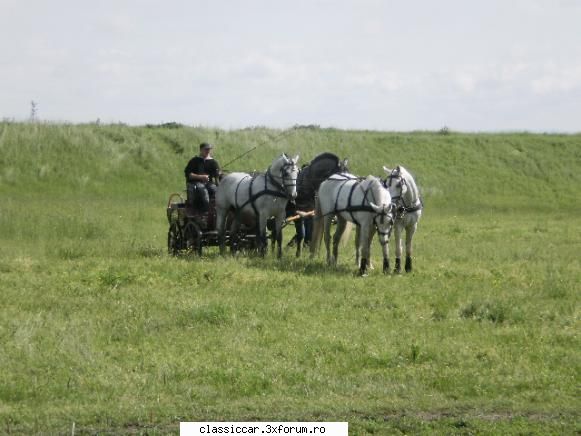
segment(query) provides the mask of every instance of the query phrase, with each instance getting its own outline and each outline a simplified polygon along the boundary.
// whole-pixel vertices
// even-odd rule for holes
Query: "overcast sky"
[[[32,101],[37,103],[37,119],[50,121],[122,123],[133,124],[174,122],[231,129],[256,125],[283,128],[297,124],[317,124],[323,127],[387,130],[437,130],[444,126],[460,131],[504,131],[581,132],[581,0],[139,0],[0,0],[0,118],[20,121],[30,118]]]

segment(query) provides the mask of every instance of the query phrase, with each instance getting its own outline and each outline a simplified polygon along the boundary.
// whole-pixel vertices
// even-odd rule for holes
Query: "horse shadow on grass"
[[[339,275],[344,276],[357,276],[357,270],[355,265],[351,266],[347,264],[340,264],[336,266],[327,266],[324,260],[316,258],[312,259],[307,256],[301,258],[297,258],[288,256],[283,256],[280,260],[273,257],[262,258],[259,256],[252,256],[247,256],[247,266],[263,270],[270,270],[278,272],[285,272],[294,273],[306,276],[335,276]]]
[[[224,256],[220,255],[218,247],[206,247],[201,257],[193,251],[188,251],[181,253],[176,257],[187,262],[199,262],[201,260],[213,262],[222,259],[235,259],[240,262],[241,266],[267,271],[293,273],[305,276],[328,276],[359,277],[359,272],[354,257],[347,259],[335,266],[328,266],[323,257],[319,257],[311,258],[308,254],[299,258],[295,257],[292,249],[285,249],[282,258],[277,258],[270,250],[263,258],[256,250],[242,250],[233,255],[229,253]],[[370,272],[370,275],[382,275],[382,271],[376,269]],[[149,250],[144,253],[140,253],[145,257],[150,257]]]

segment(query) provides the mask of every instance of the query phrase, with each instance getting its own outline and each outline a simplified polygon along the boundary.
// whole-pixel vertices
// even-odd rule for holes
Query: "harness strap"
[[[267,190],[267,186],[268,180],[278,189],[282,191],[284,191],[284,187],[279,183],[276,180],[270,171],[270,167],[269,167],[266,174],[265,181],[265,190]]]
[[[249,199],[247,201],[239,210],[240,211],[246,204],[250,202],[251,205],[254,213],[257,217],[258,215],[258,211],[254,202],[255,199],[253,195],[252,194],[252,187],[254,180],[253,178],[249,187],[249,191],[248,195]],[[265,178],[265,186],[266,184],[266,176]]]
[[[334,211],[338,210],[338,202],[341,191],[345,185],[350,179],[345,179],[341,184],[338,191],[335,201]]]
[[[257,199],[264,195],[268,195],[276,197],[284,198],[288,198],[287,194],[280,191],[276,191],[268,188],[265,174],[265,189],[260,191],[253,194],[253,185],[256,177],[252,177],[249,185],[248,192],[248,199],[242,205],[238,204],[238,190],[241,184],[246,178],[251,176],[246,176],[238,182],[235,193],[235,199],[236,213],[239,214],[242,209],[249,204],[252,206],[254,214],[259,217],[259,213],[255,203]],[[278,186],[283,189],[279,183]]]
[[[422,206],[421,200],[419,200],[417,205],[415,206],[406,206],[404,200],[403,202],[403,198],[400,199],[401,203],[399,206],[397,202],[393,202],[396,208],[397,216],[397,218],[401,219],[402,218],[408,213],[412,213],[423,209],[423,204]]]
[[[355,189],[358,185],[358,183],[354,183],[351,188],[348,199],[348,207],[352,206],[351,205],[351,204],[353,193]],[[352,210],[349,210],[349,213],[354,223],[358,226],[359,226],[359,224],[355,218]]]
[[[238,183],[236,187],[234,199],[235,201],[235,205],[237,210],[239,209],[238,200],[238,191],[242,182],[247,178],[251,176],[248,175],[246,176],[244,176]],[[250,187],[250,191],[251,189],[254,178],[252,178],[251,180]]]
[[[345,208],[341,209],[337,209],[329,213],[330,214],[336,214],[344,212],[348,212],[351,214],[354,212],[359,212],[361,211],[375,213],[375,211],[371,206],[367,205],[361,205],[357,206],[349,206]],[[356,223],[357,224],[355,220],[354,223]]]
[[[418,211],[424,208],[420,202],[417,206],[411,207],[404,207],[404,211],[407,213],[410,213]]]
[[[375,210],[369,205],[364,204],[367,197],[368,191],[364,191],[364,196],[363,201],[361,205],[352,205],[352,197],[356,187],[360,186],[361,180],[348,177],[346,177],[343,181],[337,193],[334,210],[325,215],[342,213],[343,212],[347,212],[351,215],[352,222],[359,226],[360,225],[352,213],[359,212],[368,212],[375,213]],[[341,191],[347,182],[353,180],[357,180],[352,186],[350,190],[347,205],[347,207],[340,209],[338,207],[338,203]]]

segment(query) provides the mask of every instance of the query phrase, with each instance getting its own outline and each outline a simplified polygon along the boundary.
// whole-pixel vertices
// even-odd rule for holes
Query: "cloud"
[[[134,18],[128,15],[117,13],[118,14],[102,17],[96,21],[95,27],[98,32],[105,34],[130,35],[135,33],[139,28],[139,27]]]
[[[581,90],[581,65],[578,65],[570,67],[558,67],[555,65],[551,64],[546,66],[540,76],[531,80],[530,83],[532,89],[535,94],[542,95],[571,91],[576,90]]]

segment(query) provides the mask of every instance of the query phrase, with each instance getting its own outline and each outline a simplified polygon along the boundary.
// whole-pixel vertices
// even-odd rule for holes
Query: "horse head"
[[[399,166],[392,170],[384,166],[383,167],[384,171],[387,173],[387,177],[384,182],[384,185],[388,190],[393,200],[397,200],[403,198],[407,194],[408,190],[408,186],[405,178],[402,171],[403,167]]]
[[[384,170],[388,175],[384,182],[384,186],[389,190],[393,201],[397,206],[406,210],[411,210],[417,208],[421,208],[421,200],[419,190],[413,177],[404,167],[398,165],[395,169],[391,170],[384,166]]]
[[[279,178],[280,182],[279,185],[285,192],[288,197],[293,200],[297,197],[297,179],[299,171],[297,164],[300,155],[297,155],[293,158],[289,158],[284,152],[281,156],[274,160],[268,172],[275,180]]]

